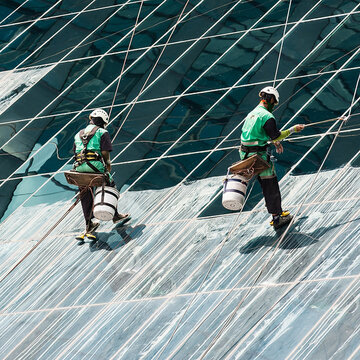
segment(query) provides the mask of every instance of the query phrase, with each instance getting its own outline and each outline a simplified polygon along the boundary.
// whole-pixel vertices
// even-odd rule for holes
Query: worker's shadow
[[[97,242],[90,246],[91,251],[104,250],[110,251],[117,250],[128,243],[141,235],[145,226],[144,224],[140,224],[133,227],[129,225],[115,227],[111,232],[97,232],[98,238]]]
[[[308,217],[302,217],[297,220],[290,228],[285,236],[282,240],[278,247],[282,249],[294,249],[309,246],[314,244],[318,242],[321,237],[329,231],[350,222],[357,220],[357,219],[327,227],[321,227],[310,233],[302,232],[300,231],[301,225]],[[239,249],[240,253],[246,254],[254,252],[258,250],[263,247],[277,247],[278,241],[285,232],[287,228],[286,225],[284,228],[274,232],[274,235],[260,236],[255,238]]]

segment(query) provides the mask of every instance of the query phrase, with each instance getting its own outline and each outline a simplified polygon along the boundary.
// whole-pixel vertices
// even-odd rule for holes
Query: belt
[[[246,152],[244,153],[260,152],[267,151],[267,149],[269,146],[270,145],[258,146],[246,146],[242,144],[241,145],[241,151]]]

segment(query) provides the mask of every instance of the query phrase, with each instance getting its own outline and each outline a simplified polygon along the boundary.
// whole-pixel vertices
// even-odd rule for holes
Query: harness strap
[[[240,150],[246,153],[244,159],[247,159],[250,152],[251,153],[256,152],[260,152],[267,151],[269,145],[259,146],[246,146],[242,144]]]
[[[73,165],[76,167],[85,163],[95,172],[98,173],[102,173],[95,166],[90,163],[90,161],[101,161],[104,165],[103,160],[103,159],[101,155],[95,152],[87,150],[87,146],[89,142],[99,128],[98,126],[94,126],[91,130],[91,131],[86,133],[84,129],[80,130],[79,135],[80,138],[83,144],[84,148],[80,153],[76,154],[75,159],[76,163]]]
[[[94,126],[89,133],[85,133],[85,129],[80,130],[79,135],[81,140],[83,144],[85,149],[86,149],[89,142],[99,128],[98,126]]]

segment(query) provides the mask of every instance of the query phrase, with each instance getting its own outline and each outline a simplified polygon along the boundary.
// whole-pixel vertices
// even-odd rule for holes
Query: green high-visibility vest
[[[242,130],[241,139],[241,143],[246,146],[265,146],[270,139],[266,133],[263,127],[267,120],[274,118],[273,114],[266,109],[263,105],[258,105],[255,109],[250,112],[245,119],[245,121]]]
[[[101,137],[107,130],[100,128],[98,128],[93,137],[92,137],[87,145],[87,150],[92,151],[98,153],[101,157]],[[75,136],[75,152],[80,153],[84,149],[84,145],[81,140],[79,132]],[[89,162],[101,172],[105,174],[106,170],[104,164],[100,161],[91,161]],[[94,170],[89,167],[85,162],[79,166],[75,168],[76,171],[83,172],[94,172]],[[84,132],[89,134],[96,125],[90,124],[85,128]]]

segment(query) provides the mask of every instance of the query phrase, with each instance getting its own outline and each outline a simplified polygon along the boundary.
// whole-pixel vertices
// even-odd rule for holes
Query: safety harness
[[[90,132],[86,133],[83,128],[79,133],[79,136],[82,142],[84,147],[80,152],[76,154],[74,158],[75,158],[74,168],[76,168],[84,163],[85,163],[95,172],[99,173],[100,171],[95,166],[90,163],[90,161],[98,161],[102,162],[105,166],[102,156],[96,152],[87,150],[87,146],[89,142],[99,128],[98,126],[94,126],[91,130]]]

